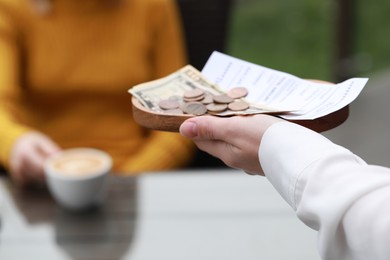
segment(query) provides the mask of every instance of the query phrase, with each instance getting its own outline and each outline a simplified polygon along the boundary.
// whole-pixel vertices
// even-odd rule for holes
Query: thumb
[[[221,127],[225,128],[227,121],[221,125],[221,119],[216,117],[210,116],[201,116],[188,119],[181,125],[179,130],[182,135],[188,138],[198,140],[221,140],[223,134],[221,134]],[[218,130],[218,132],[215,131]]]
[[[198,132],[197,125],[196,121],[194,121],[190,119],[189,119],[182,123],[179,130],[180,134],[184,136],[185,137],[192,139],[197,137],[198,136]]]

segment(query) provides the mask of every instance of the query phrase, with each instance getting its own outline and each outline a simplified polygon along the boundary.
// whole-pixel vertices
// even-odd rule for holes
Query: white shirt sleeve
[[[333,143],[321,135],[298,125],[286,121],[272,125],[264,135],[259,150],[259,159],[266,176],[272,184],[296,212],[298,217],[307,225],[318,231],[318,245],[321,257],[328,260],[338,260],[359,259],[363,260],[390,259],[390,169],[378,166],[368,165],[361,159],[348,150]]]

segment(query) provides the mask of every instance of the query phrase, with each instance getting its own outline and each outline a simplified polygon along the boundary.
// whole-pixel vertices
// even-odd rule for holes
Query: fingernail
[[[188,138],[194,138],[198,135],[197,128],[197,124],[193,122],[189,121],[190,122],[184,122],[180,127],[180,131],[181,135],[182,135]]]

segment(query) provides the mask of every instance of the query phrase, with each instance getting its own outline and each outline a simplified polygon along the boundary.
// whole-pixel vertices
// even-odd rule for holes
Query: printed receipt
[[[212,54],[203,68],[202,73],[207,79],[225,91],[235,87],[242,86],[248,88],[249,94],[245,99],[250,103],[273,108],[277,110],[291,111],[281,117],[291,120],[298,120],[315,119],[326,115],[336,111],[346,106],[356,99],[368,81],[368,78],[352,78],[338,84],[319,83],[305,80],[290,74],[268,68],[255,64],[215,51]]]

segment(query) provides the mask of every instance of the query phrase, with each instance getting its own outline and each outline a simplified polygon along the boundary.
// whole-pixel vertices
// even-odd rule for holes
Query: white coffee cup
[[[58,203],[64,207],[73,210],[83,210],[101,204],[104,200],[107,187],[107,177],[111,171],[112,163],[111,157],[106,153],[100,150],[91,148],[74,148],[62,151],[49,158],[45,163],[44,168],[49,191]]]

